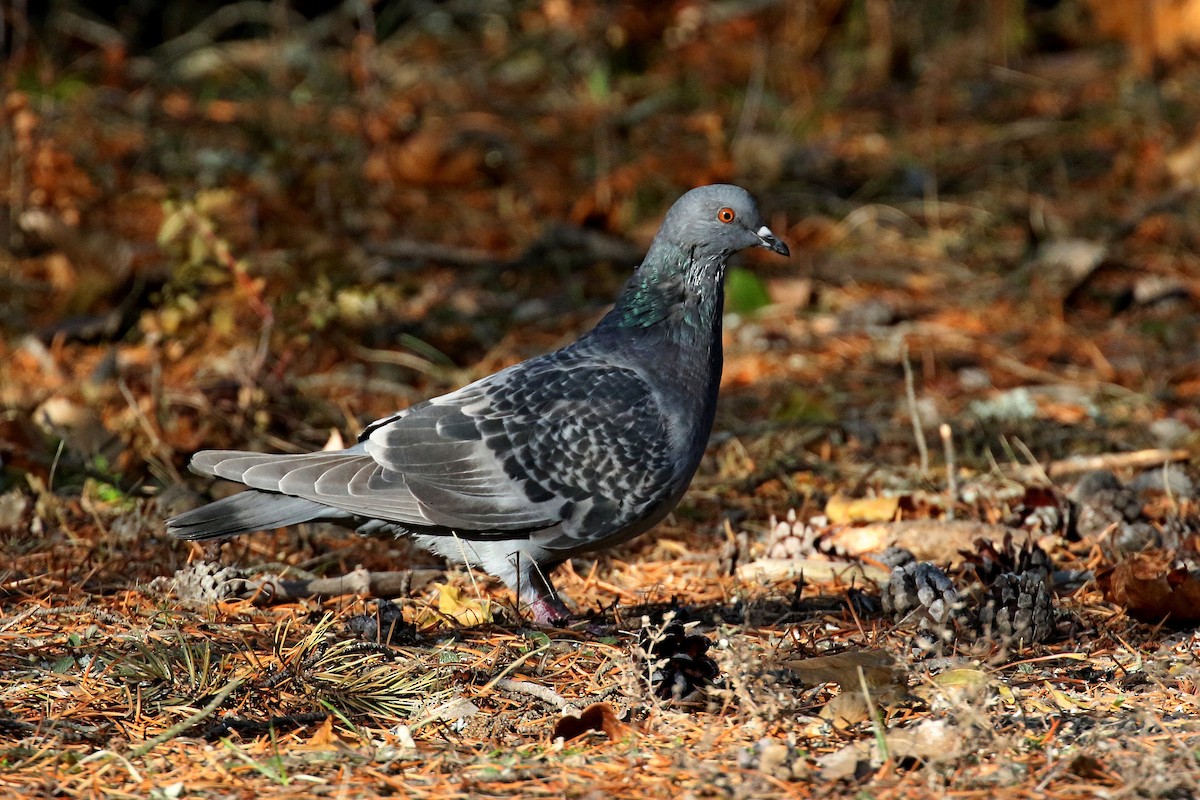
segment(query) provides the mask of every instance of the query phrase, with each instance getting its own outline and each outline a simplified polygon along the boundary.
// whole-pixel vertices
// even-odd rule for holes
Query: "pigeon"
[[[700,463],[712,429],[723,362],[721,335],[726,264],[733,253],[758,246],[788,257],[789,249],[765,224],[751,195],[739,186],[721,184],[698,187],[682,195],[669,210],[641,265],[637,267],[611,310],[588,333],[562,349],[530,359],[368,425],[353,447],[295,455],[222,450],[201,451],[189,462],[192,472],[243,483],[250,489],[169,519],[166,528],[176,537],[191,540],[215,539],[313,521],[335,522],[363,533],[412,537],[418,545],[451,561],[478,567],[506,583],[538,624],[551,624],[572,616],[551,583],[550,573],[569,557],[617,545],[652,528],[676,506]]]

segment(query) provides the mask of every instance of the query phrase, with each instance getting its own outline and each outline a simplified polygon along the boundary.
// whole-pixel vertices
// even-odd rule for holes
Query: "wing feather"
[[[557,526],[564,535],[595,536],[620,529],[644,513],[674,475],[668,422],[648,381],[639,372],[584,355],[561,351],[516,366],[369,426],[359,444],[347,450],[292,456],[213,451],[197,454],[191,466],[195,471],[241,481],[255,488],[305,498],[357,516],[466,535],[538,530]]]

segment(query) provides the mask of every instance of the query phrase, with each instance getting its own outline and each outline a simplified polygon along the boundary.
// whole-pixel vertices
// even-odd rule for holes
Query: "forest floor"
[[[832,3],[626,5],[548,2],[487,14],[447,4],[376,39],[362,17],[276,20],[273,35],[225,42],[213,26],[136,55],[112,44],[32,52],[8,74],[0,151],[7,225],[0,256],[0,791],[21,797],[562,797],[1187,798],[1200,794],[1198,472],[1200,449],[1200,65],[1178,65],[1151,83],[1133,79],[1118,47],[1079,35],[1066,46],[995,52],[999,37],[982,24],[907,58],[912,69],[877,75]],[[729,279],[721,404],[708,454],[678,510],[646,536],[561,567],[555,581],[582,619],[552,630],[531,627],[500,583],[395,542],[309,525],[205,547],[168,538],[164,518],[233,489],[188,475],[187,457],[203,447],[301,451],[352,441],[367,422],[575,338],[604,312],[677,195],[714,180],[747,185],[794,257],[747,253]],[[1046,554],[1051,626],[1023,639],[980,633],[979,617],[998,594],[988,562],[1028,567],[1004,535]],[[947,620],[885,611],[891,545],[943,568],[968,606]],[[284,584],[349,575],[334,595],[290,596]]]

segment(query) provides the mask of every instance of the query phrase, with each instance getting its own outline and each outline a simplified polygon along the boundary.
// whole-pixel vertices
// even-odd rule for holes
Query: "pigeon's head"
[[[765,224],[755,202],[749,193],[740,187],[728,184],[713,184],[693,189],[681,196],[670,209],[657,236],[686,251],[697,250],[697,255],[726,256],[750,247],[763,247],[785,256],[790,255],[788,248]]]

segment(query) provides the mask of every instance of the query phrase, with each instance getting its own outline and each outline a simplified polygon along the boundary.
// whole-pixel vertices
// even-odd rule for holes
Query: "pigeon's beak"
[[[769,249],[784,256],[790,256],[790,251],[786,244],[772,233],[772,232],[765,224],[757,230],[756,234],[759,238],[762,247]]]

